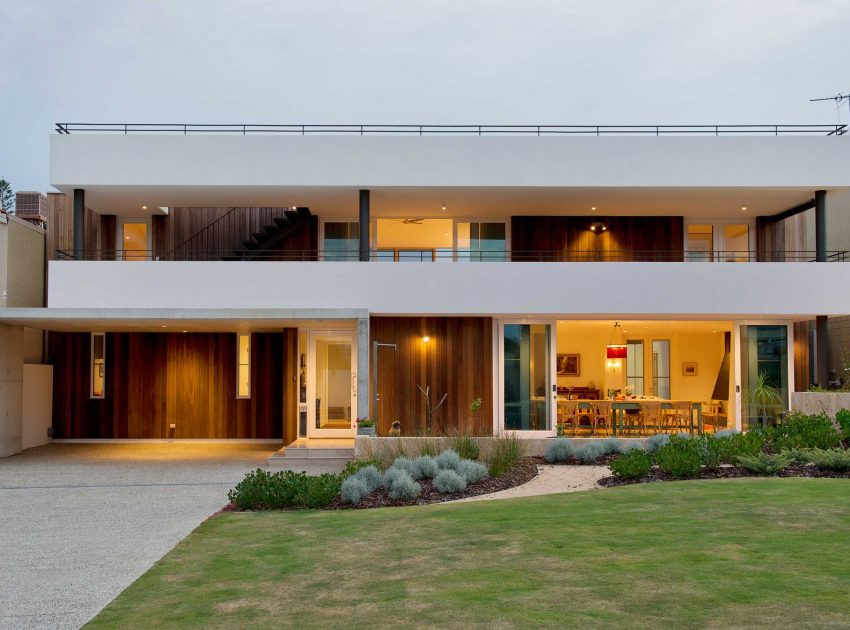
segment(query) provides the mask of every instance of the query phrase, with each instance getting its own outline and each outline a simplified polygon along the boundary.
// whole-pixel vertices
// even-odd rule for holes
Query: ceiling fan
[[[417,219],[409,218],[403,219],[398,219],[394,221],[394,223],[411,224],[421,225],[424,220],[423,218],[415,218]]]

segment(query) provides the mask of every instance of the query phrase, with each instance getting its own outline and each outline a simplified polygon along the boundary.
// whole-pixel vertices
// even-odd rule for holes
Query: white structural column
[[[357,340],[358,344],[357,355],[357,417],[361,418],[365,418],[369,416],[370,397],[369,387],[370,353],[370,321],[368,317],[366,318],[361,318],[357,320]]]
[[[18,326],[0,325],[0,457],[5,457],[19,453],[22,449],[23,383],[23,328]]]

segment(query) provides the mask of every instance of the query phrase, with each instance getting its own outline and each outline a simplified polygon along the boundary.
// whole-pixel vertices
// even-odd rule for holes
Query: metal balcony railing
[[[370,260],[376,262],[431,262],[440,263],[463,262],[551,262],[558,263],[581,262],[678,262],[701,263],[735,262],[739,263],[816,262],[816,252],[811,250],[762,252],[748,251],[685,252],[681,250],[606,250],[584,251],[538,250],[481,251],[441,249],[388,249],[370,251]],[[160,253],[150,250],[87,250],[80,252],[69,250],[56,250],[58,260],[181,261],[240,261],[240,257],[232,250],[215,250],[192,249]],[[268,250],[251,252],[251,260],[280,261],[313,261],[342,262],[359,260],[359,250],[300,249],[296,250]],[[850,250],[827,251],[827,262],[847,262],[850,258]]]
[[[821,136],[841,136],[847,132],[847,124],[776,124],[630,125],[496,125],[390,124],[215,124],[193,123],[98,123],[56,122],[54,131],[63,135],[75,133],[138,134],[178,134],[187,135],[210,134],[251,135],[277,134],[296,135],[445,136],[733,136],[739,135],[772,136],[814,135]]]

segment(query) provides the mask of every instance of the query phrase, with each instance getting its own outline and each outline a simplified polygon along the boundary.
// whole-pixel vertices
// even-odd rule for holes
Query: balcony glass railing
[[[589,251],[531,250],[477,251],[444,248],[419,249],[386,249],[372,250],[369,255],[370,261],[379,262],[456,263],[487,262],[551,262],[558,263],[581,262],[692,262],[696,263],[719,262],[815,262],[817,257],[815,250],[775,251],[742,251],[686,252],[682,250],[596,250]],[[279,250],[247,251],[238,256],[231,250],[199,250],[163,253],[149,250],[132,250],[132,257],[122,250],[87,250],[80,252],[69,250],[56,250],[56,260],[134,261],[308,261],[353,262],[361,260],[359,250],[307,250]],[[826,251],[826,262],[845,262],[850,260],[850,250]]]

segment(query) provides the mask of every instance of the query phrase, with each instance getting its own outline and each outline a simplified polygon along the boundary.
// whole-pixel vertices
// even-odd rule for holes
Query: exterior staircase
[[[232,250],[232,255],[223,257],[222,260],[233,261],[260,259],[277,254],[272,254],[283,242],[289,236],[308,225],[311,215],[309,208],[305,207],[299,207],[293,210],[286,210],[282,216],[273,218],[273,223],[263,226],[262,231],[253,233],[247,238],[241,241],[241,245]],[[303,252],[293,252],[296,260],[303,256]]]
[[[313,440],[298,440],[274,453],[268,460],[269,468],[275,470],[290,470],[298,472],[306,472],[310,474],[318,474],[328,472],[341,472],[348,462],[354,459],[354,440]]]

